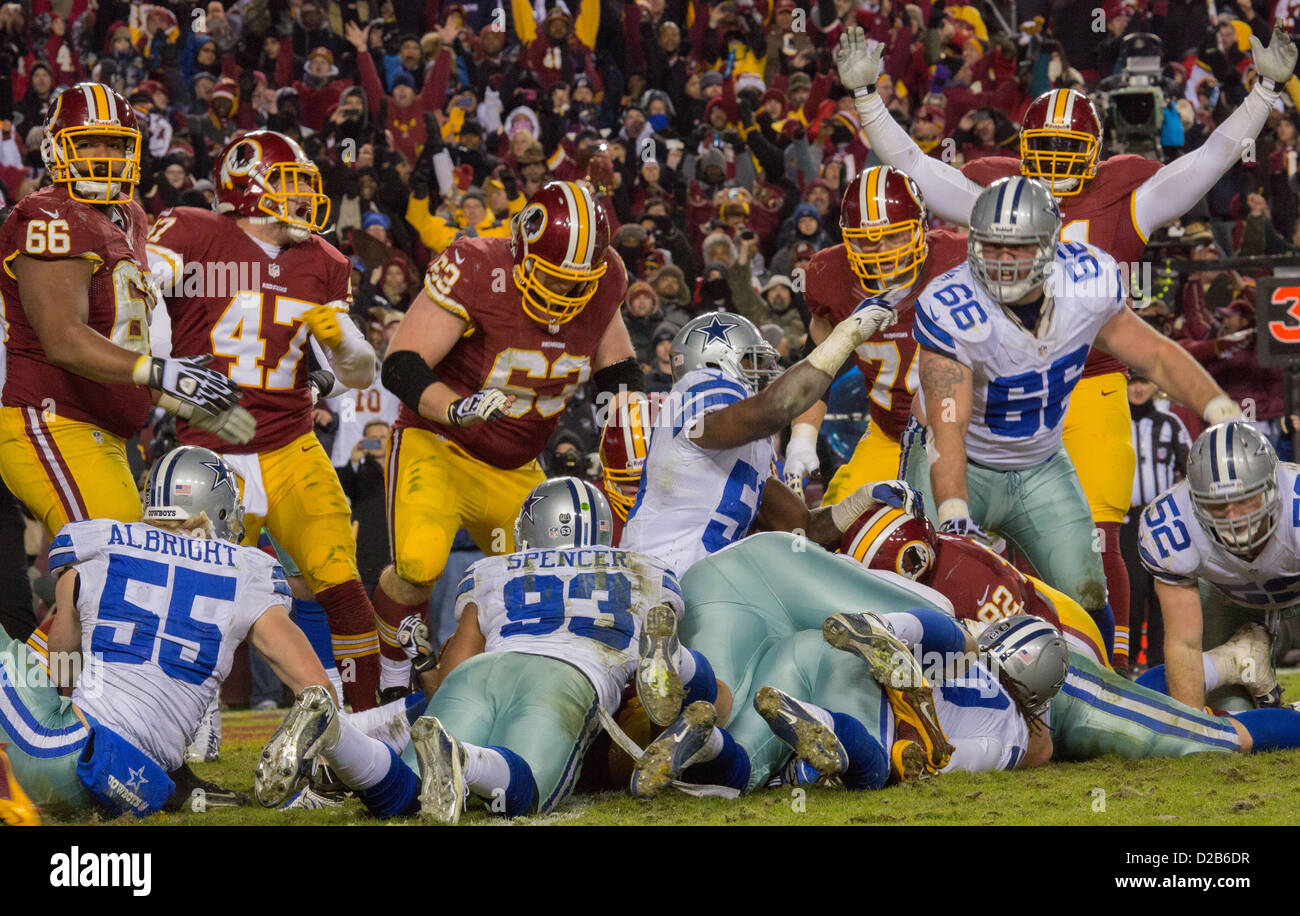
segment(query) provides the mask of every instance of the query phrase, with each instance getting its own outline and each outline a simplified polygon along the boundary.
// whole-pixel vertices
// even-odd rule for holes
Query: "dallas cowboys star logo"
[[[728,334],[736,325],[723,322],[716,314],[708,325],[696,328],[692,333],[702,333],[706,335],[705,346],[714,341],[721,341],[729,345],[730,341]]]
[[[229,488],[233,495],[237,496],[232,477],[223,461],[204,461],[200,463],[214,472],[214,480],[212,492],[217,492],[224,487]]]
[[[126,783],[126,787],[132,791],[137,791],[139,787],[148,782],[144,775],[144,768],[142,765],[139,769],[128,768],[130,778]]]
[[[534,522],[533,510],[534,506],[545,498],[539,495],[530,495],[524,502],[521,509],[521,515],[531,522]]]

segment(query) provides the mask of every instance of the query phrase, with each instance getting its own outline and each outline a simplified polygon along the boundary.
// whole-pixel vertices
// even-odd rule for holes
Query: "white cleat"
[[[457,740],[447,732],[435,716],[421,716],[411,727],[411,740],[418,762],[421,780],[419,799],[421,819],[444,824],[457,824],[463,812],[466,798],[464,773],[465,753]]]
[[[328,691],[322,686],[310,686],[301,692],[286,717],[264,748],[256,768],[254,794],[261,805],[268,807],[279,807],[309,780],[312,758],[338,741],[340,728],[338,712]]]
[[[1258,699],[1273,698],[1275,706],[1280,691],[1272,661],[1272,640],[1265,628],[1257,623],[1250,623],[1240,628],[1227,642],[1206,652],[1213,662],[1221,678],[1221,686],[1239,684],[1247,688]]]
[[[677,618],[671,607],[661,604],[650,609],[646,614],[639,637],[637,669],[635,683],[637,695],[651,722],[664,727],[670,724],[679,716],[685,692],[674,658],[681,649],[677,634]]]

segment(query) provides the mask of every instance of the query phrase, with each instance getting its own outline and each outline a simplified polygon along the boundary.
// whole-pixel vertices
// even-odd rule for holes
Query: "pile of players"
[[[1118,262],[1136,261],[1147,232],[1178,215],[1227,169],[1214,143],[1168,167],[1127,156],[1098,163],[1100,126],[1086,96],[1053,90],[1028,109],[1020,159],[982,159],[958,173],[904,144],[873,91],[880,58],[852,28],[837,62],[882,165],[858,174],[844,195],[844,244],[817,253],[807,283],[815,348],[788,371],[745,318],[717,312],[690,321],[672,341],[673,391],[648,402],[619,309],[628,285],[601,210],[583,184],[552,182],[531,198],[505,239],[459,238],[433,264],[383,363],[383,382],[405,405],[389,443],[386,473],[393,559],[370,605],[358,580],[347,503],[310,426],[314,393],[371,384],[375,358],[346,317],[348,263],[315,235],[329,220],[318,172],[290,139],[262,130],[234,139],[217,159],[218,213],[177,207],[149,232],[133,194],[141,140],[129,106],[94,83],[67,89],[52,108],[43,152],[54,184],[20,202],[2,229],[9,365],[0,416],[0,474],[51,534],[58,607],[26,646],[4,636],[0,651],[0,818],[31,822],[36,807],[152,813],[197,784],[183,763],[244,638],[262,653],[298,698],[256,768],[255,795],[266,806],[329,805],[325,777],[355,793],[374,814],[456,822],[470,797],[505,816],[548,811],[566,798],[600,729],[634,755],[630,791],[649,799],[675,783],[722,794],[813,782],[866,790],[951,770],[1010,769],[1110,753],[1133,757],[1300,747],[1300,712],[1280,706],[1268,631],[1300,603],[1297,476],[1189,355],[1133,316]],[[1115,671],[1119,642],[1098,538],[1127,506],[1133,459],[1124,400],[1100,389],[1123,382],[1119,359],[1210,423],[1190,454],[1188,478],[1154,501],[1142,518],[1142,550],[1166,614],[1168,664],[1134,684]],[[795,423],[785,469],[792,479],[810,468],[822,396],[851,355],[869,377],[872,426],[813,510],[776,475],[774,436]],[[604,491],[570,477],[545,481],[536,460],[570,397],[589,379],[605,398]],[[488,553],[458,584],[456,635],[436,653],[420,617],[460,527]],[[1296,58],[1292,42],[1279,32],[1254,62],[1261,78],[1220,139],[1254,136]],[[155,464],[141,499],[126,469],[124,446],[153,405],[178,414],[181,446]],[[257,263],[261,289],[234,293],[190,287],[186,264]],[[1238,687],[1255,707],[1219,717],[1204,712],[1207,691]],[[998,536],[1019,548],[1039,576],[1026,576],[988,547]],[[69,703],[44,662],[80,659]],[[149,331],[163,313],[171,318],[171,354],[154,351]],[[970,232],[930,231],[928,198],[942,218]]]

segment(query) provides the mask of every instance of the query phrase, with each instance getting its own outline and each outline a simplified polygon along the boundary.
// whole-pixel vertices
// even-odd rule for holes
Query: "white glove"
[[[1266,49],[1254,34],[1250,38],[1254,67],[1260,76],[1272,81],[1278,91],[1294,72],[1297,60],[1297,50],[1294,42],[1279,20],[1274,29],[1269,45]]]
[[[874,298],[863,301],[853,313],[835,326],[827,337],[806,358],[808,363],[834,378],[845,361],[854,349],[881,329],[890,327],[896,322],[897,316],[894,310]]]
[[[1212,399],[1206,406],[1203,417],[1209,426],[1240,419],[1244,416],[1240,406],[1227,395],[1219,395]]]
[[[493,420],[505,416],[504,410],[513,402],[513,396],[500,389],[489,388],[451,402],[447,409],[447,419],[449,424],[462,427],[475,425],[481,422]]]
[[[873,41],[868,45],[864,32],[860,27],[854,26],[847,29],[841,37],[836,56],[836,63],[841,84],[851,92],[876,84],[879,74],[884,51],[883,43]]]
[[[819,461],[817,453],[818,428],[808,423],[795,423],[786,450],[784,469],[784,482],[793,489],[795,482],[801,482],[802,478],[819,470]]]
[[[891,327],[897,322],[897,312],[892,308],[878,300],[869,299],[862,302],[847,320],[856,320],[861,333],[861,338],[855,341],[855,347],[873,336],[880,331]]]

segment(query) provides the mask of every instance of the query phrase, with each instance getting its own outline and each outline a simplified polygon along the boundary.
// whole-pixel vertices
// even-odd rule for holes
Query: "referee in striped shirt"
[[[1184,477],[1192,440],[1184,424],[1175,414],[1158,406],[1156,401],[1157,387],[1154,382],[1135,374],[1130,377],[1127,388],[1132,418],[1133,443],[1137,458],[1130,510],[1121,528],[1121,552],[1128,570],[1130,585],[1130,657],[1136,670],[1144,621],[1147,628],[1146,663],[1148,667],[1163,663],[1164,634],[1159,605],[1154,596],[1153,579],[1138,557],[1138,538],[1141,513],[1149,502]]]

